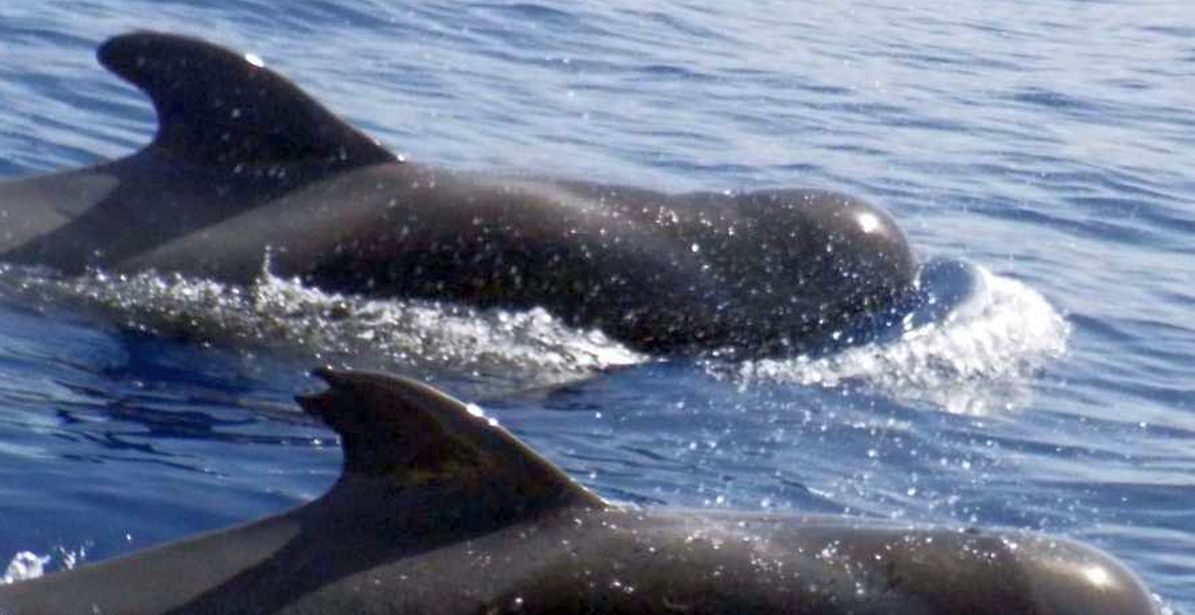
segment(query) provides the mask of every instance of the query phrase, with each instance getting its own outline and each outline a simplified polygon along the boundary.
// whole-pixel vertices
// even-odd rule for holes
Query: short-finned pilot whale
[[[924,528],[861,518],[655,511],[617,507],[585,490],[478,410],[415,381],[373,373],[321,370],[329,389],[298,399],[303,408],[339,432],[345,460],[340,478],[324,496],[290,512],[118,558],[0,588],[0,612],[9,615],[299,614],[354,615],[542,614],[837,615],[841,614],[1008,615],[1146,615],[1158,612],[1149,594],[1133,574],[1106,554],[1068,540],[1026,532]]]
[[[271,271],[335,292],[451,300],[482,308],[545,308],[571,325],[602,330],[637,349],[664,353],[733,349],[752,354],[795,352],[814,345],[858,316],[885,310],[912,288],[917,268],[904,234],[885,211],[844,194],[812,190],[669,194],[618,185],[454,173],[404,161],[337,117],[257,59],[197,39],[163,33],[139,32],[111,38],[98,49],[99,62],[149,95],[160,123],[151,144],[127,157],[91,167],[0,183],[0,261],[46,265],[74,274],[91,267],[118,272],[174,272],[245,284],[258,275],[269,250]]]

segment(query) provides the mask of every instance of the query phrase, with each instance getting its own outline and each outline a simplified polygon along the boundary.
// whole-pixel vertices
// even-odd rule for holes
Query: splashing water
[[[462,375],[470,379],[499,380],[519,386],[551,386],[585,378],[606,369],[646,362],[652,358],[629,350],[596,330],[584,331],[568,327],[541,308],[524,311],[480,310],[449,303],[404,299],[375,299],[327,293],[263,272],[250,288],[176,275],[155,274],[115,275],[95,272],[65,280],[39,270],[23,270],[14,283],[12,270],[4,272],[5,285],[46,300],[63,299],[79,301],[115,316],[132,328],[209,343],[296,351],[320,361],[399,371],[414,375]],[[1070,326],[1039,293],[1019,281],[993,274],[982,267],[940,262],[927,266],[920,283],[928,301],[922,310],[904,316],[898,335],[824,355],[710,364],[710,372],[719,377],[729,374],[744,383],[763,381],[830,387],[859,384],[900,400],[969,415],[1022,408],[1030,401],[1029,375],[1065,352]]]
[[[48,556],[40,556],[30,551],[22,551],[14,555],[3,576],[0,576],[0,585],[9,584],[43,576],[46,566],[52,559]]]
[[[1039,293],[1017,280],[998,276],[981,267],[973,266],[969,292],[946,313],[918,326],[909,326],[896,340],[843,349],[833,355],[747,361],[735,367],[742,382],[767,381],[836,387],[855,382],[907,403],[924,404],[953,413],[982,415],[1001,410],[1008,411],[1024,407],[1030,400],[1029,377],[1047,362],[1064,355],[1071,326]],[[932,280],[925,291],[934,292]]]
[[[15,554],[0,579],[0,585],[10,584],[43,576],[48,570],[56,567],[63,570],[70,570],[83,563],[87,556],[87,547],[81,547],[76,550],[69,550],[61,546],[54,549],[55,554],[42,556],[30,551],[22,551]],[[57,558],[58,564],[54,563]]]
[[[264,271],[249,288],[172,274],[143,273],[121,276],[97,272],[64,279],[40,270],[12,269],[1,272],[5,289],[48,302],[61,301],[80,302],[138,330],[212,344],[293,352],[322,362],[398,371],[415,376],[457,374],[473,379],[498,380],[523,386],[545,386],[577,380],[607,369],[648,361],[649,357],[632,351],[597,331],[570,328],[541,308],[526,311],[482,310],[441,302],[405,299],[376,299],[327,293],[303,285],[298,279],[283,279]]]

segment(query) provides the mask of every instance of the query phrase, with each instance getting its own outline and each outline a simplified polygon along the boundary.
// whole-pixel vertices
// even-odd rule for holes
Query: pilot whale
[[[599,329],[639,350],[668,353],[730,349],[752,354],[786,353],[813,347],[862,316],[882,312],[910,293],[918,269],[905,236],[885,211],[858,199],[830,191],[790,189],[735,193],[663,193],[639,188],[585,182],[451,172],[406,161],[346,123],[259,60],[198,39],[164,33],[138,32],[110,38],[98,50],[99,63],[148,94],[159,120],[151,143],[129,156],[89,167],[0,183],[0,261],[51,266],[72,275],[94,267],[112,272],[173,272],[244,284],[259,276],[268,252],[269,270],[328,291],[453,301],[481,308],[545,308],[572,326]]]
[[[616,506],[586,490],[479,410],[415,381],[376,373],[320,370],[327,390],[298,398],[302,407],[339,433],[344,458],[341,476],[325,495],[288,513],[0,588],[0,612],[10,615],[69,614],[403,614],[609,614],[844,615],[849,613],[1146,615],[1157,612],[1149,594],[1133,574],[1106,554],[1072,541],[1027,532],[926,528],[861,518],[663,511]]]

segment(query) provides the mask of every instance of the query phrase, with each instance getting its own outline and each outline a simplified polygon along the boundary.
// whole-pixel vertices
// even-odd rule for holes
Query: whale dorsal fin
[[[108,39],[96,53],[101,64],[145,92],[152,100],[159,119],[159,129],[150,149],[169,158],[205,165],[227,166],[307,161],[326,164],[335,168],[348,168],[398,160],[392,153],[327,110],[287,79],[262,66],[260,61],[195,38],[155,32],[137,32]]]
[[[404,489],[431,485],[475,495],[475,499],[484,499],[489,510],[530,512],[564,506],[605,507],[603,500],[574,482],[566,474],[477,410],[427,385],[408,379],[379,373],[320,369],[314,372],[331,386],[324,392],[297,398],[305,411],[323,420],[340,435],[345,459],[342,477],[385,478],[387,483]]]

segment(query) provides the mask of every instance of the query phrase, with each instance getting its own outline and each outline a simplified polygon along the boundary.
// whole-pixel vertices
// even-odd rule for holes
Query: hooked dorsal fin
[[[578,484],[475,407],[467,405],[427,385],[408,379],[379,373],[322,369],[313,372],[331,386],[324,392],[297,398],[305,411],[321,419],[340,435],[345,458],[343,476],[352,477],[386,478],[389,483],[401,488],[434,485],[476,494],[476,499],[486,499],[491,509],[527,511],[563,506],[606,507],[601,499]]]
[[[344,168],[396,161],[396,157],[368,136],[345,123],[287,79],[262,66],[259,60],[198,39],[170,34],[145,31],[122,35],[107,40],[96,53],[101,64],[145,92],[152,100],[159,119],[159,129],[151,146],[159,153],[198,164],[223,166],[308,161]]]

